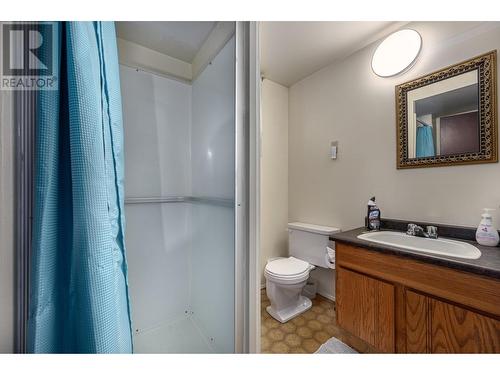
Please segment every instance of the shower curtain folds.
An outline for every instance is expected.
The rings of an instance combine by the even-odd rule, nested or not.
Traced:
[[[434,141],[432,126],[428,125],[418,126],[416,136],[416,158],[423,157],[430,157],[435,156]]]
[[[58,91],[39,91],[37,115],[37,129],[35,159],[33,238],[29,316],[28,321],[28,351],[32,353],[132,353],[132,346],[124,236],[124,175],[123,137],[120,88],[115,30],[113,22],[54,22],[54,31],[59,37],[55,47],[57,51]],[[50,53],[42,47],[42,53]]]

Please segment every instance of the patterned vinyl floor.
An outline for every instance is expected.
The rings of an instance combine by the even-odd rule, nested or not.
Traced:
[[[335,306],[333,302],[318,295],[312,301],[312,308],[284,324],[279,322],[273,318],[267,313],[266,308],[270,303],[267,297],[265,289],[261,290],[261,353],[313,353],[325,342],[331,337],[335,337],[349,346],[356,348],[359,352],[371,353],[376,352],[373,348],[358,338],[345,331],[336,325]]]

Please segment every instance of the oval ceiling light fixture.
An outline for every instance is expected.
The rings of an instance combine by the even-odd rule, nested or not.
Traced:
[[[417,31],[410,29],[403,29],[390,35],[381,42],[375,51],[372,58],[372,69],[377,76],[384,77],[390,77],[409,69],[415,62],[420,52],[422,44],[422,39],[420,35]]]

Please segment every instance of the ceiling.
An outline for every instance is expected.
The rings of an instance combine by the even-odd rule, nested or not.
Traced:
[[[183,22],[179,21],[157,22],[116,22],[116,29],[118,37],[141,45],[156,51],[189,63],[192,62],[196,54],[217,22]]]
[[[478,84],[470,85],[418,100],[415,103],[415,111],[417,116],[420,116],[428,114],[432,114],[435,116],[446,114],[451,114],[473,110],[477,110],[479,101]]]
[[[330,22],[262,22],[261,35],[261,72],[267,78],[286,86],[290,86],[300,80],[320,69],[336,61],[341,60],[406,24],[402,22],[394,22],[376,21],[370,22],[348,21],[332,21]]]

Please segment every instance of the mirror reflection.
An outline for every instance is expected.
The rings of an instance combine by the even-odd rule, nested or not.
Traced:
[[[408,114],[407,124],[408,128],[408,158],[410,159],[469,153],[476,153],[480,151],[479,100],[478,69],[423,86],[407,92]]]

